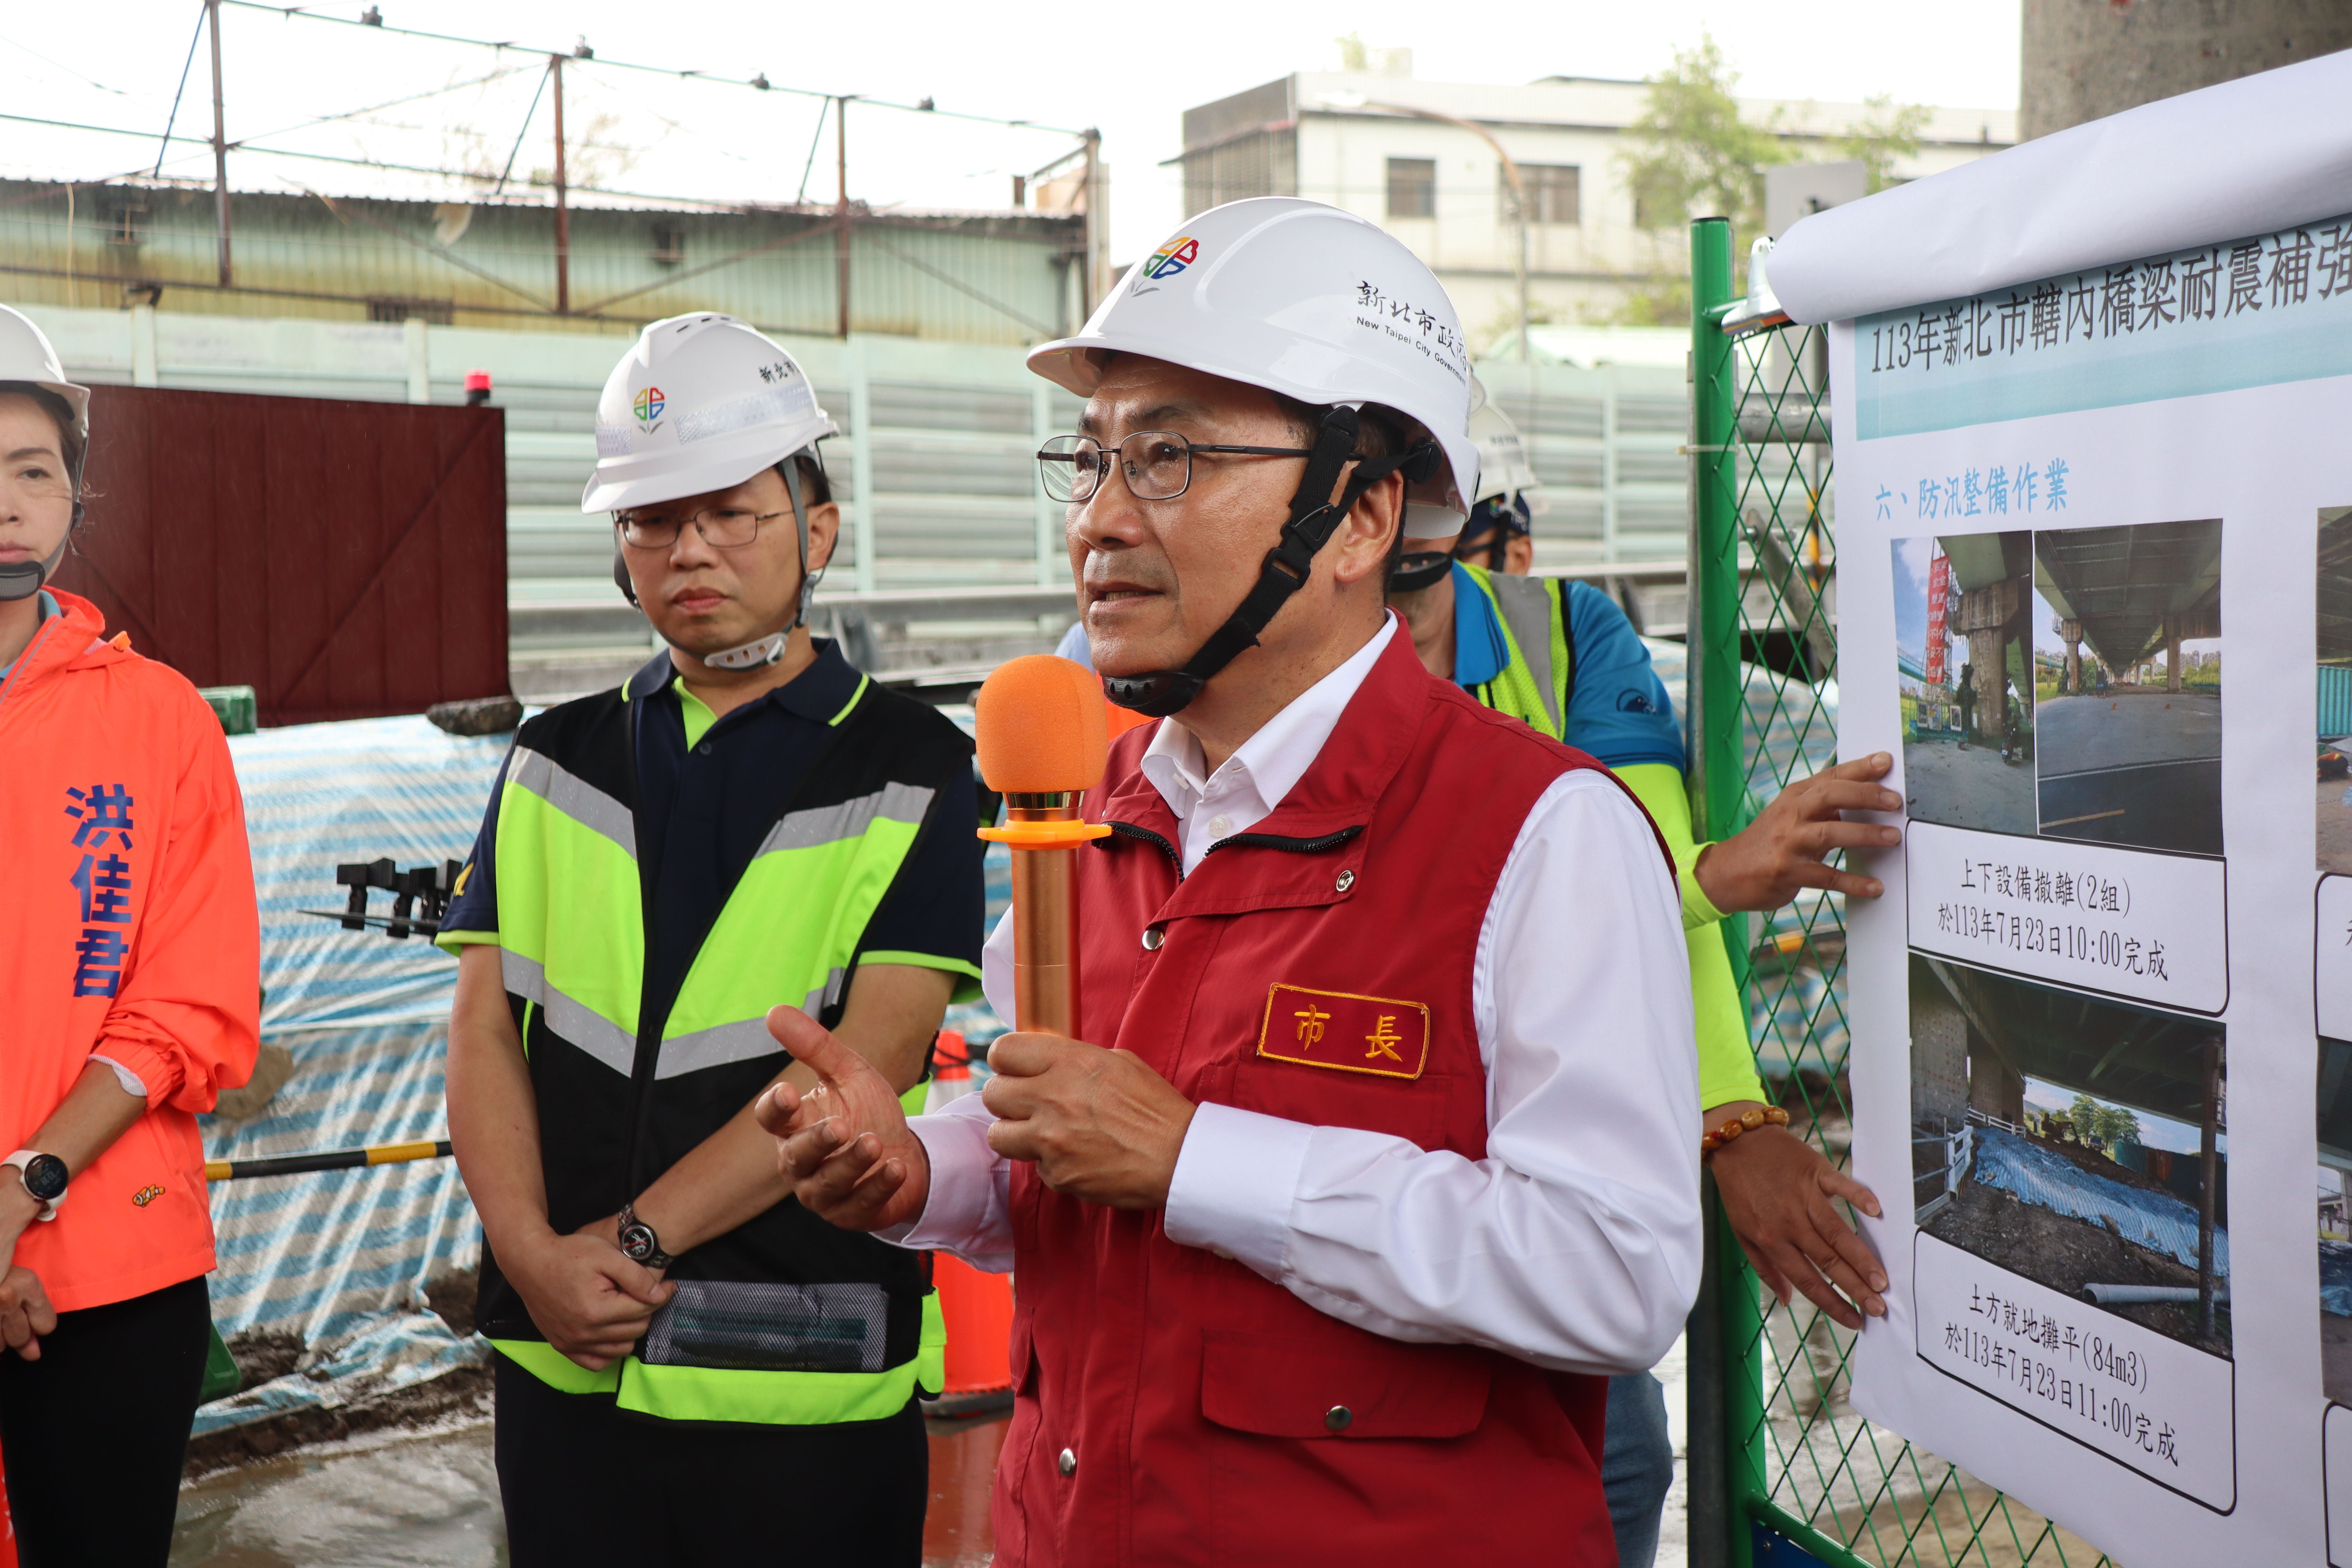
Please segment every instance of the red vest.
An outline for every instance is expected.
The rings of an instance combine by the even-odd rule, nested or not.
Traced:
[[[1598,1475],[1606,1385],[1467,1346],[1404,1343],[1345,1324],[1234,1261],[1166,1239],[1160,1214],[1115,1211],[1051,1193],[1024,1163],[1013,1168],[1016,1410],[1000,1458],[994,1514],[998,1562],[1005,1567],[1244,1564],[1419,1568],[1447,1563],[1614,1564],[1616,1553]],[[1137,766],[1150,733],[1122,736],[1086,815],[1119,829],[1081,857],[1083,1037],[1133,1051],[1188,1097],[1315,1124],[1369,1129],[1483,1159],[1488,1110],[1470,995],[1477,933],[1506,859],[1531,805],[1563,773],[1601,765],[1427,676],[1402,632],[1383,653],[1310,769],[1273,814],[1178,878],[1173,816]]]

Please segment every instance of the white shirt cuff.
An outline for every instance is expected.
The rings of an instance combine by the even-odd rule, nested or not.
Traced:
[[[102,1053],[92,1052],[88,1060],[103,1063],[113,1070],[120,1086],[126,1093],[137,1096],[143,1100],[148,1098],[148,1090],[142,1079],[127,1067]]]
[[[908,1118],[908,1128],[924,1145],[931,1166],[925,1211],[914,1221],[875,1233],[878,1238],[904,1247],[965,1252],[987,1237],[997,1157],[987,1142],[987,1131],[994,1117],[968,1110]],[[965,1097],[976,1108],[979,1096]]]
[[[1205,1248],[1236,1259],[1269,1279],[1281,1279],[1286,1267],[1292,1206],[1314,1128],[1307,1124],[1213,1103],[1198,1105],[1177,1158],[1163,1219],[1165,1234],[1177,1244]]]

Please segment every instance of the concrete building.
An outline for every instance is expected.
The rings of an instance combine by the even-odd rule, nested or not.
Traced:
[[[1384,225],[1435,270],[1454,299],[1474,346],[1482,352],[1516,325],[1518,237],[1500,151],[1517,165],[1528,210],[1526,264],[1533,320],[1571,322],[1612,320],[1631,295],[1687,271],[1686,244],[1678,222],[1656,232],[1644,226],[1625,173],[1626,129],[1642,116],[1649,89],[1641,81],[1554,76],[1516,87],[1448,83],[1369,73],[1298,73],[1184,112],[1182,167],[1186,216],[1242,197],[1287,194],[1328,202]],[[2015,113],[2008,109],[1933,109],[1916,156],[1897,164],[1898,178],[1930,174],[2006,147],[2015,140]],[[1838,158],[1832,142],[1871,112],[1864,105],[1741,100],[1744,119],[1781,129],[1800,159]]]
[[[2022,0],[2020,134],[2030,139],[2168,97],[2352,47],[2352,8],[2336,0]]]

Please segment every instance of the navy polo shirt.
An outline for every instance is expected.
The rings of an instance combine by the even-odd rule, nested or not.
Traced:
[[[636,705],[637,817],[641,878],[648,890],[642,1026],[657,1037],[700,945],[760,844],[804,776],[835,738],[835,726],[862,697],[868,679],[847,662],[834,639],[817,638],[814,664],[785,684],[719,717],[685,689],[666,651],[635,674],[623,690]],[[867,925],[862,950],[890,954],[889,962],[945,970],[958,976],[957,995],[976,994],[982,933],[982,845],[948,801],[938,822],[919,837],[906,867]],[[444,915],[445,931],[497,931],[495,846],[503,768],[463,881]]]

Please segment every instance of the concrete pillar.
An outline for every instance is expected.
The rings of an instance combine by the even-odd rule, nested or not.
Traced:
[[[155,307],[152,300],[142,300],[132,304],[130,312],[131,331],[133,384],[140,386],[160,385],[159,346]]]
[[[421,316],[412,315],[404,321],[404,345],[406,368],[407,401],[415,405],[431,402],[427,324]]]
[[[2066,620],[2059,622],[2058,632],[2066,647],[2062,691],[2080,696],[2084,690],[2081,656],[2082,627],[2078,620]]]
[[[2173,95],[2352,47],[2352,8],[2334,0],[2022,0],[2020,135],[2027,140]]]
[[[2022,1123],[2024,1079],[2011,1069],[1975,1030],[1971,1027],[1969,1061],[1970,1074],[1969,1102],[1973,1109],[2014,1123]]]
[[[1964,1121],[1969,1089],[1969,1043],[1967,1019],[1921,961],[1913,960],[1909,1004],[1914,1117],[1955,1129]]]
[[[2006,668],[2009,637],[2005,631],[1995,629],[1969,633],[1976,700],[1974,714],[1976,731],[1971,739],[1981,740],[1989,737],[1997,743],[2004,727]]]
[[[2180,617],[2174,614],[2164,616],[2164,631],[2167,652],[2167,691],[2179,694],[2182,689]]]

